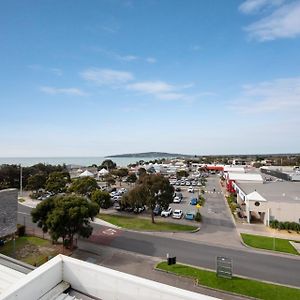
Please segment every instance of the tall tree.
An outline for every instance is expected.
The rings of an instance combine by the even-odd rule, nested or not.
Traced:
[[[99,168],[100,169],[104,168],[108,170],[116,169],[117,166],[116,163],[114,163],[111,159],[107,159],[103,161]]]
[[[157,203],[158,204],[166,209],[173,200],[174,189],[172,185],[170,185],[169,180],[160,175],[145,175],[139,180],[139,184],[133,189],[129,192],[127,196],[122,199],[122,204],[127,205],[135,205],[133,206],[140,205],[138,206],[144,205],[148,206],[151,210],[151,217],[152,223],[155,223],[153,211]]]
[[[36,191],[36,192],[40,189],[41,189],[45,188],[47,177],[47,175],[43,174],[36,174],[28,178],[28,181],[26,187],[27,190]]]
[[[66,185],[69,181],[70,183],[70,178],[69,173],[65,172],[51,172],[47,180],[45,188],[47,191],[55,193],[55,194],[66,191]]]
[[[92,192],[99,188],[97,182],[94,178],[90,177],[84,177],[76,179],[72,182],[72,183],[69,189],[70,192],[74,192],[81,195],[86,195],[90,196]]]
[[[108,208],[111,206],[111,198],[109,193],[105,191],[101,191],[100,189],[93,191],[91,195],[91,200],[97,203],[100,207],[101,208],[107,209]]]
[[[53,240],[56,241],[60,238],[63,238],[63,243],[65,246],[65,241],[68,241],[68,245],[73,248],[74,235],[77,234],[83,237],[89,237],[91,234],[93,229],[89,222],[98,214],[99,207],[95,202],[91,202],[82,197],[71,195],[67,196],[58,196],[47,199],[37,205],[37,207],[33,209],[31,213],[33,222],[37,224],[44,232],[48,232]]]

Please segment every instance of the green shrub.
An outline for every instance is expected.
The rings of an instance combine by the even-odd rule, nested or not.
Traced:
[[[20,224],[17,224],[17,234],[20,238],[21,237],[25,235],[25,226]]]
[[[200,212],[198,210],[195,216],[195,221],[200,222],[202,221],[202,217]]]

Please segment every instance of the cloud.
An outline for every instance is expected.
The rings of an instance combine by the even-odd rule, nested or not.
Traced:
[[[269,41],[274,40],[280,38],[293,38],[300,35],[300,1],[295,1],[295,2],[288,4],[282,6],[278,8],[269,16],[265,17],[258,21],[251,24],[245,28],[251,38],[255,39],[259,41]]]
[[[163,81],[144,81],[140,82],[137,82],[127,85],[126,89],[142,93],[143,94],[147,94],[152,95],[159,99],[166,100],[175,100],[186,99],[190,98],[190,97],[180,92],[181,89],[185,89],[194,86],[191,84],[187,84],[180,86],[175,86],[170,84]]]
[[[134,77],[130,72],[115,70],[109,69],[105,69],[91,68],[84,71],[80,74],[82,78],[95,84],[99,85],[103,85],[118,86],[126,83],[134,79]]]
[[[40,90],[45,93],[53,95],[62,94],[66,95],[79,96],[87,96],[88,94],[80,89],[78,88],[72,88],[74,87],[68,88],[59,88],[47,86],[43,86],[39,88],[41,89]]]
[[[157,59],[156,59],[152,57],[148,57],[144,60],[147,60],[145,61],[152,64],[157,62]]]
[[[245,14],[247,14],[256,13],[265,8],[273,7],[276,6],[280,6],[286,0],[245,0],[239,7],[239,11]]]
[[[32,64],[34,65],[28,65],[28,68],[32,70],[37,71],[49,72],[54,74],[58,76],[62,76],[63,75],[63,71],[61,69],[57,68],[52,68],[44,67],[40,65],[36,64]]]
[[[231,106],[231,108],[238,112],[243,113],[253,113],[288,112],[300,112],[300,77],[293,78],[282,78],[269,81],[260,82],[260,83],[252,85],[244,85],[239,100],[234,102]]]

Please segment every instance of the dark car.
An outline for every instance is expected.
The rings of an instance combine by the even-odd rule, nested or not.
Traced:
[[[180,187],[176,187],[175,190],[176,192],[180,192],[181,190],[181,188]]]
[[[154,215],[160,215],[161,211],[162,211],[161,206],[157,204],[154,209],[153,211]]]

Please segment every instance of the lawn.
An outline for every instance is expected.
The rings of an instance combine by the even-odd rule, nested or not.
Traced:
[[[58,254],[60,246],[56,245],[52,245],[50,241],[42,239],[37,237],[31,236],[25,236],[21,237],[15,239],[15,258],[22,261],[32,265],[39,265],[47,261],[48,256],[54,256]],[[13,252],[13,241],[8,241],[4,246],[0,246],[0,253],[9,256],[14,257]]]
[[[177,264],[168,266],[166,262],[162,262],[157,265],[157,269],[168,271],[177,275],[193,278],[201,285],[216,289],[235,293],[260,299],[271,300],[284,300],[282,299],[296,300],[300,299],[300,289],[286,287],[274,284],[265,283],[254,280],[247,279],[236,277],[231,278],[233,279],[228,279],[217,277],[215,272],[205,270],[193,267]]]
[[[128,229],[146,231],[169,231],[173,232],[180,231],[192,231],[198,228],[195,226],[179,224],[160,221],[154,221],[157,223],[152,224],[150,219],[144,219],[136,217],[131,217],[115,215],[99,214],[98,218],[120,227]]]
[[[242,238],[245,244],[246,244],[252,247],[257,248],[271,250],[293,254],[299,255],[299,254],[295,248],[289,243],[289,240],[283,239],[275,238],[275,244],[274,242],[274,238],[272,237],[259,236],[241,233]]]

